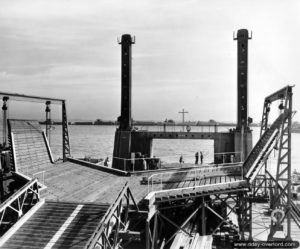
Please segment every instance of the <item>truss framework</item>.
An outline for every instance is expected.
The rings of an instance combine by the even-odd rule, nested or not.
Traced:
[[[197,197],[184,199],[169,203],[167,207],[161,203],[155,206],[155,211],[151,214],[146,221],[146,249],[150,249],[163,248],[169,244],[176,235],[180,231],[190,237],[195,236],[190,231],[186,230],[186,225],[196,216],[201,217],[201,231],[202,235],[206,235],[207,214],[210,213],[217,217],[218,222],[211,234],[215,235],[219,233],[219,229],[224,225],[230,225],[235,230],[238,235],[238,232],[243,240],[252,240],[252,234],[251,225],[252,217],[251,200],[246,191],[240,191],[235,193],[227,193],[213,194],[203,197]],[[165,214],[162,212],[180,207],[188,207],[192,205],[190,201],[198,203],[188,217],[181,224],[171,219]],[[162,240],[162,228],[167,222],[177,230],[169,237]],[[217,203],[220,204],[224,207],[220,213],[216,212],[211,206]],[[234,213],[238,218],[238,223],[236,227],[228,218]]]
[[[62,101],[62,126],[63,132],[62,130],[63,152],[63,160],[64,162],[67,161],[67,157],[69,157],[71,156],[70,147],[69,138],[68,127],[67,114],[66,109],[66,105],[65,101]]]
[[[39,195],[39,191],[37,178],[30,181],[17,192],[0,205],[0,229],[1,235],[7,231],[11,227],[27,212],[40,200]]]
[[[270,196],[270,206],[273,215],[271,220],[270,231],[268,238],[270,240],[276,239],[275,235],[277,231],[281,231],[284,222],[286,222],[287,230],[286,239],[291,240],[291,220],[293,213],[291,197],[291,128],[293,112],[292,107],[292,86],[287,86],[265,98],[261,126],[260,136],[262,136],[268,128],[269,115],[272,102],[280,100],[279,110],[285,114],[280,126],[275,148],[278,150],[278,154],[275,177],[271,174],[267,166],[267,160],[271,152],[270,150],[267,156],[259,175],[255,180],[252,187],[254,199],[259,193],[263,196],[267,198]]]

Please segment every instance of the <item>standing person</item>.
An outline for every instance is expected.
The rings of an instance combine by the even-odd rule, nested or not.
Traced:
[[[109,158],[110,157],[106,157],[105,161],[104,162],[104,166],[108,166]]]
[[[181,155],[179,159],[180,164],[184,163],[183,162],[183,156]]]
[[[196,152],[195,157],[195,163],[197,166],[199,159],[199,152]]]
[[[202,152],[200,152],[200,156],[201,166],[203,163],[203,156]]]

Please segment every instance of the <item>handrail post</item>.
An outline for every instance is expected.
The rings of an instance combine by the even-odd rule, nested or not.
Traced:
[[[153,190],[153,176],[151,179],[151,193]]]
[[[241,165],[241,175],[243,181],[243,165]]]
[[[135,163],[133,163],[133,173],[135,170]],[[134,158],[134,160],[135,160],[135,159]]]

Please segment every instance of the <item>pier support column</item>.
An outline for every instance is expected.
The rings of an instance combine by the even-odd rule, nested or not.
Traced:
[[[63,161],[65,162],[67,161],[67,157],[71,156],[70,145],[69,139],[68,126],[67,114],[66,107],[66,103],[64,99],[62,102],[62,132],[63,150]]]
[[[50,107],[51,101],[46,101],[46,107],[45,111],[46,115],[46,136],[48,140],[49,145],[50,143],[50,139],[51,135],[50,137],[51,123],[51,111]]]
[[[3,112],[3,148],[5,148],[7,144],[7,109],[8,111],[7,103],[9,99],[9,97],[5,96],[3,98],[3,104],[2,108]]]
[[[252,38],[252,34],[250,37],[247,29],[241,29],[237,31],[237,36],[233,39],[237,41],[237,100],[237,124],[235,138],[235,151],[241,151],[241,161],[244,161],[250,151],[249,148],[252,149],[252,134],[249,125],[252,119],[248,117],[248,40]]]
[[[132,112],[131,101],[131,91],[132,69],[132,46],[135,42],[133,38],[128,34],[124,34],[121,38],[120,44],[121,44],[121,94],[121,115],[118,119],[119,123],[119,128],[116,130],[113,156],[113,160],[112,167],[123,170],[123,169],[128,167],[130,163],[131,151],[131,141],[132,121],[131,110]]]
[[[253,146],[252,145],[252,131],[248,130],[245,132],[234,131],[234,151],[237,152],[241,152],[240,155],[240,161],[244,161],[248,155],[251,151]]]

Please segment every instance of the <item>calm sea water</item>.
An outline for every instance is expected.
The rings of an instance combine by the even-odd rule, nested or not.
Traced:
[[[80,158],[88,156],[95,158],[103,158],[107,157],[112,158],[114,138],[114,135],[116,128],[115,126],[82,126],[70,125],[69,128],[70,143],[72,156],[76,158]],[[180,155],[183,155],[184,161],[192,163],[194,162],[194,156],[196,151],[202,151],[204,155],[204,162],[209,163],[213,161],[214,152],[213,149],[213,140],[190,140],[182,139],[174,140],[154,139],[153,144],[153,154],[164,162],[172,163],[173,162],[178,162]],[[50,141],[52,152],[56,158],[62,157],[62,143],[61,126],[54,126],[54,130],[51,131],[51,141]],[[300,142],[300,134],[292,134],[292,168],[300,172],[300,156],[299,152]],[[215,127],[192,127],[192,131],[213,131]],[[253,144],[255,144],[259,137],[259,127],[253,127]],[[271,165],[276,166],[276,161],[277,157],[276,153],[272,153],[271,158]],[[164,129],[161,127],[140,127],[140,129],[146,129],[151,130]],[[183,129],[180,127],[167,127],[167,130],[173,131]],[[231,127],[219,127],[218,131],[226,131]]]

